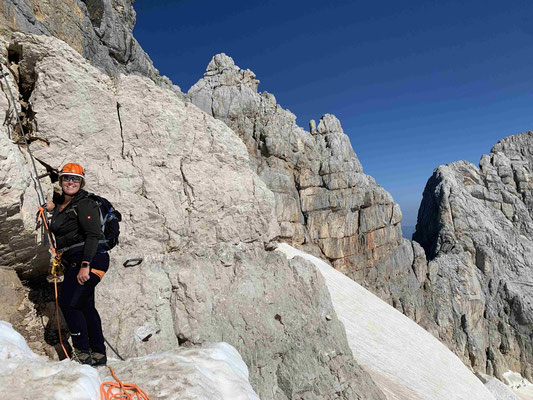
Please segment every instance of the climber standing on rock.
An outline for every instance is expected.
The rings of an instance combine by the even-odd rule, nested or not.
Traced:
[[[86,185],[84,169],[77,163],[67,163],[59,173],[59,180],[63,193],[56,202],[47,201],[45,209],[53,213],[50,228],[55,237],[58,252],[62,253],[61,259],[65,269],[60,302],[60,306],[69,328],[74,348],[72,358],[83,364],[97,366],[106,365],[107,360],[100,316],[95,307],[95,288],[109,267],[109,256],[102,235],[101,215],[98,203],[82,188]]]

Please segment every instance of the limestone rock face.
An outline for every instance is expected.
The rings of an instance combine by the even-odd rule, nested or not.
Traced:
[[[464,161],[438,167],[427,183],[418,217],[417,230],[414,237],[424,248],[428,256],[427,307],[437,323],[438,334],[474,369],[501,378],[507,370],[519,372],[529,380],[533,377],[533,348],[532,344],[533,328],[533,202],[533,132],[527,132],[503,139],[493,147],[490,154],[482,156],[479,169]]]
[[[187,93],[188,99],[207,113],[223,121],[241,137],[250,153],[253,167],[276,197],[276,215],[281,227],[281,239],[293,245],[318,246],[322,254],[339,270],[378,293],[383,298],[414,315],[422,300],[420,286],[412,268],[414,257],[410,242],[402,239],[400,222],[402,217],[400,209],[389,194],[365,173],[336,116],[325,114],[317,124],[311,120],[310,133],[296,125],[294,115],[277,104],[274,96],[268,92],[257,93],[258,81],[252,71],[239,69],[226,54],[218,54],[211,60],[203,77]],[[408,287],[407,281],[413,282],[413,288]]]
[[[20,32],[53,36],[63,40],[102,71],[112,76],[122,73],[131,73],[149,77],[159,84],[179,92],[179,87],[173,86],[169,79],[159,75],[148,55],[144,52],[132,34],[136,19],[136,14],[131,0],[11,0],[3,2],[0,6],[0,34],[9,37],[12,32]]]
[[[12,268],[6,267],[0,267],[0,320],[10,320],[11,316],[16,312],[22,301],[24,296],[22,285],[16,273]]]
[[[248,152],[240,138],[222,122],[208,115],[173,92],[159,87],[147,78],[130,75],[112,79],[89,64],[69,46],[55,38],[17,34],[9,45],[18,56],[11,59],[12,80],[24,95],[26,111],[31,108],[31,150],[37,158],[55,167],[71,162],[79,162],[86,168],[87,189],[108,198],[123,215],[120,246],[112,250],[110,270],[96,290],[106,338],[126,357],[173,349],[178,346],[220,341],[228,342],[240,352],[250,371],[250,381],[261,399],[384,399],[370,377],[357,365],[348,346],[342,325],[336,317],[324,282],[315,269],[304,267],[301,260],[287,261],[283,256],[267,250],[280,231],[275,212],[275,195],[252,169]],[[48,266],[48,260],[35,261],[36,249],[29,244],[42,242],[41,232],[35,232],[34,215],[36,203],[25,150],[9,139],[10,121],[1,128],[1,162],[10,167],[0,175],[0,202],[3,233],[15,239],[2,247],[2,261],[24,275],[33,276]],[[122,263],[130,257],[143,257],[143,264],[134,268],[123,268]],[[12,105],[0,95],[5,114],[10,116]],[[51,196],[52,185],[44,183],[47,196]]]

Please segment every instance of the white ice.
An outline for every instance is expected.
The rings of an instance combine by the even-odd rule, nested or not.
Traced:
[[[0,387],[3,398],[10,399],[38,399],[42,398],[58,400],[94,400],[99,398],[99,391],[100,381],[96,370],[88,366],[83,366],[68,359],[60,362],[48,360],[33,353],[27,345],[23,337],[12,328],[11,324],[0,320]]]
[[[248,369],[236,349],[226,343],[214,343],[200,347],[180,348],[173,352],[161,353],[119,361],[110,362],[117,375],[123,382],[136,384],[153,399],[206,400],[260,400],[248,381]],[[102,368],[95,369],[69,360],[59,362],[38,356],[31,351],[22,336],[15,331],[9,323],[0,320],[0,398],[15,399],[94,400],[100,400],[100,385],[102,381],[113,381],[108,369]]]
[[[250,385],[248,379],[248,369],[237,350],[227,343],[206,344],[200,347],[182,348],[175,352],[161,353],[130,359],[125,362],[112,362],[111,365],[118,377],[125,383],[135,383],[154,398],[172,400],[260,400]],[[103,380],[113,380],[107,370],[99,369]]]

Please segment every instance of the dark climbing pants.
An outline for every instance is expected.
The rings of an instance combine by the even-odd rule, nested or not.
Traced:
[[[76,349],[86,352],[91,351],[105,354],[105,346],[100,317],[95,307],[95,287],[100,281],[99,276],[90,271],[90,279],[82,285],[78,284],[77,277],[80,268],[81,260],[81,256],[64,259],[66,266],[60,301],[60,306],[70,331],[73,344]],[[91,268],[95,268],[103,271],[107,271],[109,264],[109,255],[106,253],[97,253],[91,263]]]

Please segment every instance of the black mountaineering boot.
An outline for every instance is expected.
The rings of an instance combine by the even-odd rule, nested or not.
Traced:
[[[92,352],[91,354],[92,360],[92,366],[95,367],[102,366],[106,366],[107,362],[107,359],[106,354],[104,354],[96,352]]]
[[[71,359],[81,364],[92,365],[93,365],[93,363],[90,352],[88,351],[84,351],[73,348]]]

